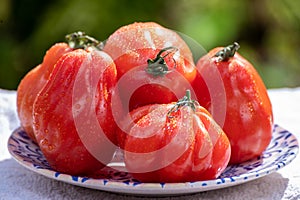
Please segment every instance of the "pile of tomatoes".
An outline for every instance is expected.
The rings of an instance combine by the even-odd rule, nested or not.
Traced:
[[[265,86],[259,75],[251,64],[237,52],[239,44],[235,43],[226,47],[219,47],[212,50],[195,62],[191,51],[186,43],[177,33],[154,22],[140,22],[124,26],[115,31],[105,42],[100,42],[82,32],[77,32],[66,36],[67,43],[57,43],[48,50],[41,64],[34,68],[21,80],[17,92],[17,109],[22,128],[26,131],[30,138],[38,144],[47,160],[53,169],[63,173],[74,175],[91,176],[109,164],[117,148],[122,150],[126,169],[137,179],[144,182],[180,182],[205,180],[217,178],[229,164],[237,164],[261,155],[271,141],[273,121],[272,108]]]

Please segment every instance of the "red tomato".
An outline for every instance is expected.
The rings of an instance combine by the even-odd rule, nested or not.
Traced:
[[[120,91],[120,95],[125,108],[131,110],[140,106],[155,103],[168,103],[176,100],[180,97],[184,95],[184,91],[189,88],[190,84],[195,78],[196,72],[191,52],[186,43],[180,38],[178,34],[153,22],[147,22],[143,23],[134,23],[120,28],[111,35],[106,42],[103,50],[112,56],[117,68],[118,76],[118,86]]]
[[[198,60],[197,64],[198,74],[193,84],[194,90],[201,105],[202,105],[211,112],[215,109],[212,103],[213,99],[218,97],[214,94],[210,93],[209,88],[206,82],[212,81],[210,77],[204,77],[209,74],[209,70],[217,70],[221,78],[220,80],[224,86],[224,99],[223,103],[225,110],[224,119],[215,120],[220,124],[230,141],[232,150],[230,163],[240,163],[260,155],[266,149],[270,142],[272,136],[273,120],[272,106],[265,86],[261,78],[253,66],[244,58],[235,51],[240,47],[236,42],[234,44],[224,48],[220,47],[213,49],[206,55]]]
[[[216,124],[207,111],[196,102],[191,100],[188,91],[187,95],[176,103],[147,105],[133,110],[122,122],[117,133],[120,146],[124,151],[124,158],[127,170],[132,173],[133,177],[143,182],[178,182],[195,181],[213,179],[219,176],[227,166],[230,156],[230,144],[227,137],[220,127]]]
[[[36,98],[33,107],[33,122],[34,130],[37,142],[47,160],[52,168],[60,172],[67,173],[73,175],[90,175],[97,170],[105,166],[111,159],[114,153],[116,140],[115,132],[116,126],[113,116],[111,106],[111,101],[117,77],[115,65],[109,55],[104,52],[88,48],[86,50],[78,49],[65,54],[56,62],[55,67],[47,83],[39,93]]]
[[[82,32],[76,32],[78,33],[66,35],[66,39],[68,40],[69,44],[65,43],[58,43],[54,45],[49,49],[44,57],[42,64],[39,65],[26,74],[19,84],[17,91],[17,110],[18,116],[20,120],[21,125],[28,135],[32,140],[37,141],[34,135],[32,122],[33,106],[34,101],[37,95],[44,86],[48,80],[54,68],[57,61],[61,56],[78,48],[84,48],[88,46],[93,46],[102,45],[98,41],[93,38],[86,35]]]
[[[39,65],[26,74],[26,75],[21,81],[17,89],[17,111],[20,122],[22,127],[26,132],[32,140],[36,141],[33,131],[32,122],[32,116],[33,104],[36,97],[39,92],[47,82],[56,63],[59,58],[64,54],[73,50],[68,44],[64,43],[59,43],[52,46],[47,52],[43,60],[42,64]]]

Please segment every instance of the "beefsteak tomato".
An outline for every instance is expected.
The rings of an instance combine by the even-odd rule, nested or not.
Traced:
[[[117,73],[114,62],[109,55],[102,51],[96,50],[90,46],[84,49],[77,49],[61,56],[56,63],[49,80],[38,94],[33,105],[33,126],[36,139],[41,150],[52,168],[60,172],[67,173],[73,175],[86,175],[90,176],[94,172],[104,167],[111,159],[115,151],[116,145],[116,138],[115,133],[116,125],[113,116],[111,106],[111,101],[117,78]]]
[[[213,179],[219,176],[227,166],[230,156],[230,144],[228,139],[223,131],[211,117],[207,110],[200,106],[197,102],[190,99],[190,93],[188,90],[186,96],[176,103],[147,105],[136,109],[130,112],[126,118],[122,121],[117,133],[119,144],[124,153],[124,159],[127,170],[132,173],[133,177],[143,182],[178,182],[195,181]]]
[[[156,103],[169,103],[177,100],[184,95],[184,91],[190,87],[190,83],[194,80],[196,73],[195,67],[190,49],[181,37],[175,32],[169,29],[163,27],[153,22],[140,22],[124,26],[115,31],[108,39],[105,43],[103,50],[109,54],[113,59],[116,65],[118,74],[118,87],[120,92],[120,96],[125,108],[131,110],[144,105]]]
[[[202,72],[206,74],[211,70],[216,69],[221,78],[220,80],[224,86],[225,99],[223,103],[225,111],[224,119],[215,120],[220,124],[230,141],[232,149],[230,163],[240,163],[260,155],[266,149],[270,142],[272,136],[273,120],[272,106],[265,86],[260,76],[251,63],[244,58],[240,54],[236,52],[239,47],[239,43],[235,43],[224,48],[220,47],[215,48],[210,51],[197,62],[197,67],[198,73],[193,85],[194,90],[197,96],[198,101],[210,112],[214,109],[211,98],[215,95],[210,93],[209,88],[206,82],[210,81]]]
[[[21,126],[26,132],[30,138],[34,141],[36,140],[33,130],[32,118],[33,112],[33,104],[35,99],[37,95],[47,82],[48,81],[58,59],[63,55],[76,49],[80,48],[84,48],[90,46],[101,46],[102,43],[89,36],[82,32],[78,32],[76,33],[67,35],[66,38],[69,43],[57,43],[52,46],[46,53],[43,59],[43,62],[34,68],[26,74],[20,82],[17,89],[17,111]]]

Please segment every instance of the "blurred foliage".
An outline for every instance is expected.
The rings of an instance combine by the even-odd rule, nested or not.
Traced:
[[[69,33],[80,30],[100,40],[104,40],[119,27],[137,21],[155,21],[166,27],[183,33],[191,37],[208,50],[217,46],[222,46],[230,44],[235,41],[239,42],[241,46],[239,52],[251,62],[259,72],[268,88],[300,86],[300,1],[288,0],[247,0],[243,1],[235,0],[230,1],[214,0],[205,1],[201,0],[154,0],[150,1],[132,0],[71,0],[47,0],[43,1],[35,0],[0,0],[0,88],[15,89],[23,76],[32,68],[42,62],[43,56],[48,48],[57,42],[64,41],[64,36]]]

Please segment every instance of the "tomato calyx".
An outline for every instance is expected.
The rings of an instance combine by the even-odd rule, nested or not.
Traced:
[[[169,118],[173,118],[172,113],[179,111],[177,110],[184,106],[189,106],[194,112],[196,111],[196,107],[200,105],[199,104],[198,101],[194,100],[191,99],[191,93],[189,89],[188,91],[187,89],[186,94],[183,98],[178,100],[174,106],[169,110],[168,114],[167,114]]]
[[[217,62],[225,61],[229,59],[229,58],[234,56],[236,51],[240,48],[240,45],[236,42],[235,42],[231,45],[229,45],[216,53],[213,57],[216,57],[217,58]]]
[[[172,47],[167,47],[163,49],[157,54],[156,58],[147,60],[148,67],[146,68],[146,72],[149,74],[151,74],[156,77],[157,76],[163,76],[168,73],[170,72],[170,71],[167,64],[165,60],[165,57],[172,53],[177,51],[178,49],[175,47],[170,46]],[[173,59],[175,65],[174,69],[176,66],[176,62],[174,58]],[[161,54],[166,53],[163,55]]]
[[[76,32],[66,35],[65,38],[71,48],[76,49],[86,49],[90,47],[96,48],[98,50],[102,50],[103,48],[103,42],[99,41],[92,37],[85,34],[87,33],[79,31],[77,32]]]

